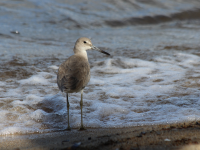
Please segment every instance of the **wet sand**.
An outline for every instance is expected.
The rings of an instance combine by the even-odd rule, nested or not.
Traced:
[[[135,127],[128,128],[114,129],[88,129],[84,131],[78,131],[76,128],[71,131],[67,131],[39,134],[16,135],[2,136],[0,138],[0,149],[12,149],[19,150],[28,149],[33,150],[48,149],[57,149],[61,150],[76,149],[82,149],[95,150],[93,149],[104,150],[169,150],[173,149],[180,150],[196,150],[200,149],[200,124],[197,122],[192,122],[188,123],[184,123],[165,125],[155,125]]]

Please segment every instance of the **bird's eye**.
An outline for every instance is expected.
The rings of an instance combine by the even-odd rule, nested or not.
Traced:
[[[87,43],[85,40],[83,43]]]

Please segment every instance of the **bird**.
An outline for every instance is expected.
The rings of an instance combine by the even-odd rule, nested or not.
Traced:
[[[68,96],[69,93],[74,93],[81,92],[80,109],[81,107],[81,125],[79,130],[84,130],[86,129],[83,124],[82,110],[83,104],[83,90],[88,83],[90,79],[90,66],[88,60],[87,54],[86,50],[96,50],[107,55],[111,55],[110,54],[94,46],[89,38],[84,37],[80,37],[76,42],[73,50],[75,54],[71,56],[59,66],[57,74],[57,85],[61,92],[65,92],[66,93],[67,111],[68,121],[68,125],[67,130],[71,130],[70,124],[69,121],[69,108],[70,106]]]

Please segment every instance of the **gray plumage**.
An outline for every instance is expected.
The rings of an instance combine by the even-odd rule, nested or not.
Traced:
[[[70,130],[71,130],[69,123],[69,108],[68,93],[79,92],[81,91],[81,99],[80,103],[81,111],[81,125],[80,130],[84,130],[82,115],[83,97],[83,90],[88,83],[90,79],[90,68],[89,64],[86,50],[93,49],[101,52],[105,54],[110,55],[110,54],[97,48],[98,47],[93,46],[91,40],[87,38],[83,37],[81,38],[79,38],[76,42],[73,51],[74,51],[74,55],[70,57],[64,62],[60,65],[58,70],[57,77],[57,82],[58,86],[61,91],[66,93],[67,109],[68,121],[68,125],[67,129]]]
[[[74,55],[70,57],[67,60],[61,64],[58,71],[57,79],[57,83],[59,88],[62,92],[69,93],[78,92],[82,90],[88,83],[90,79],[90,67],[87,59],[79,55]]]

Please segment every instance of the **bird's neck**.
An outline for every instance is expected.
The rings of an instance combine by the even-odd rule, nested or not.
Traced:
[[[83,57],[88,60],[87,52],[84,50],[80,50],[74,49],[74,51],[75,55],[79,55],[79,56]]]

